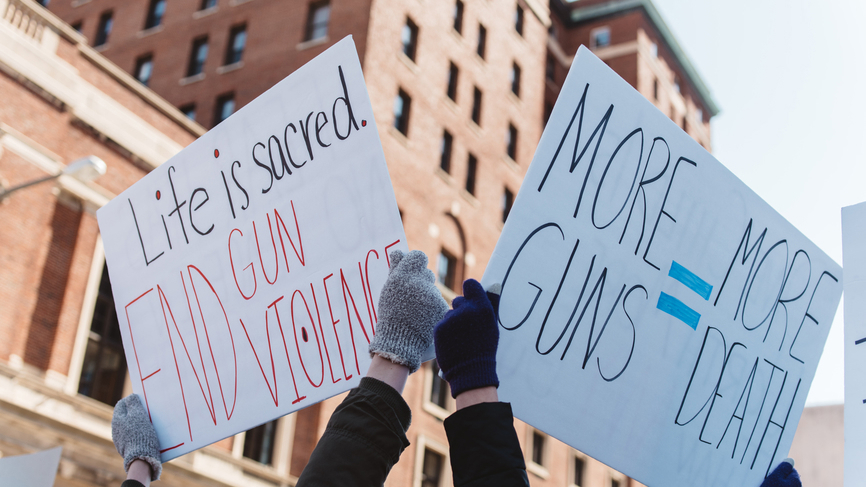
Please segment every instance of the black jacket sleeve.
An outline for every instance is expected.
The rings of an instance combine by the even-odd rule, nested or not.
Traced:
[[[141,483],[135,480],[130,479],[126,479],[121,485],[121,487],[145,487]]]
[[[411,410],[397,391],[383,382],[370,378],[363,378],[358,387],[352,390],[331,416],[324,434],[319,441],[295,487],[357,486],[361,487],[382,486],[389,472],[409,443],[405,433],[411,421]]]
[[[478,404],[459,410],[446,419],[444,424],[450,447],[450,454],[454,487],[476,487],[489,486],[506,487],[515,486],[528,487],[529,483],[522,452],[513,424],[513,417],[510,404],[501,402]]]

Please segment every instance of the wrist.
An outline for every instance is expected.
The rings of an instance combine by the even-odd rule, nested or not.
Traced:
[[[147,487],[150,485],[152,474],[151,468],[149,463],[141,459],[134,459],[129,465],[127,475],[127,479],[131,480],[135,480]]]
[[[455,397],[457,410],[482,403],[499,402],[497,388],[493,386],[486,386],[481,388],[466,390]]]
[[[379,355],[374,353],[371,364],[366,375],[368,377],[376,379],[387,384],[392,387],[398,392],[402,394],[405,385],[410,372],[409,368],[403,365],[395,363]]]

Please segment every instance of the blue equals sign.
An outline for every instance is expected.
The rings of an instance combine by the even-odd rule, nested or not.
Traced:
[[[700,320],[701,315],[696,311],[678,299],[666,293],[661,292],[657,305],[658,309],[678,319],[695,330]],[[709,300],[712,290],[712,285],[711,285],[675,261],[672,261],[669,276],[678,281],[700,296],[705,300]]]

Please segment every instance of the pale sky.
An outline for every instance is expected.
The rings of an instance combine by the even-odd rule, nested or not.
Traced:
[[[714,156],[839,264],[842,264],[841,207],[866,201],[866,154],[860,146],[866,138],[866,41],[862,25],[866,17],[866,2],[859,0],[730,0],[724,1],[652,0],[711,91],[722,112],[712,122]],[[843,368],[843,314],[840,305],[806,405],[841,403],[844,399]]]

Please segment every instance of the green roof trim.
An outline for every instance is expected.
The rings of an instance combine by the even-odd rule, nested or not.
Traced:
[[[643,8],[659,32],[683,70],[705,103],[712,117],[717,115],[720,111],[709,90],[670,30],[651,0],[614,0],[603,4],[585,7],[575,7],[570,14],[571,21],[577,23],[611,15],[637,8]],[[569,5],[574,5],[579,3],[570,1]]]

